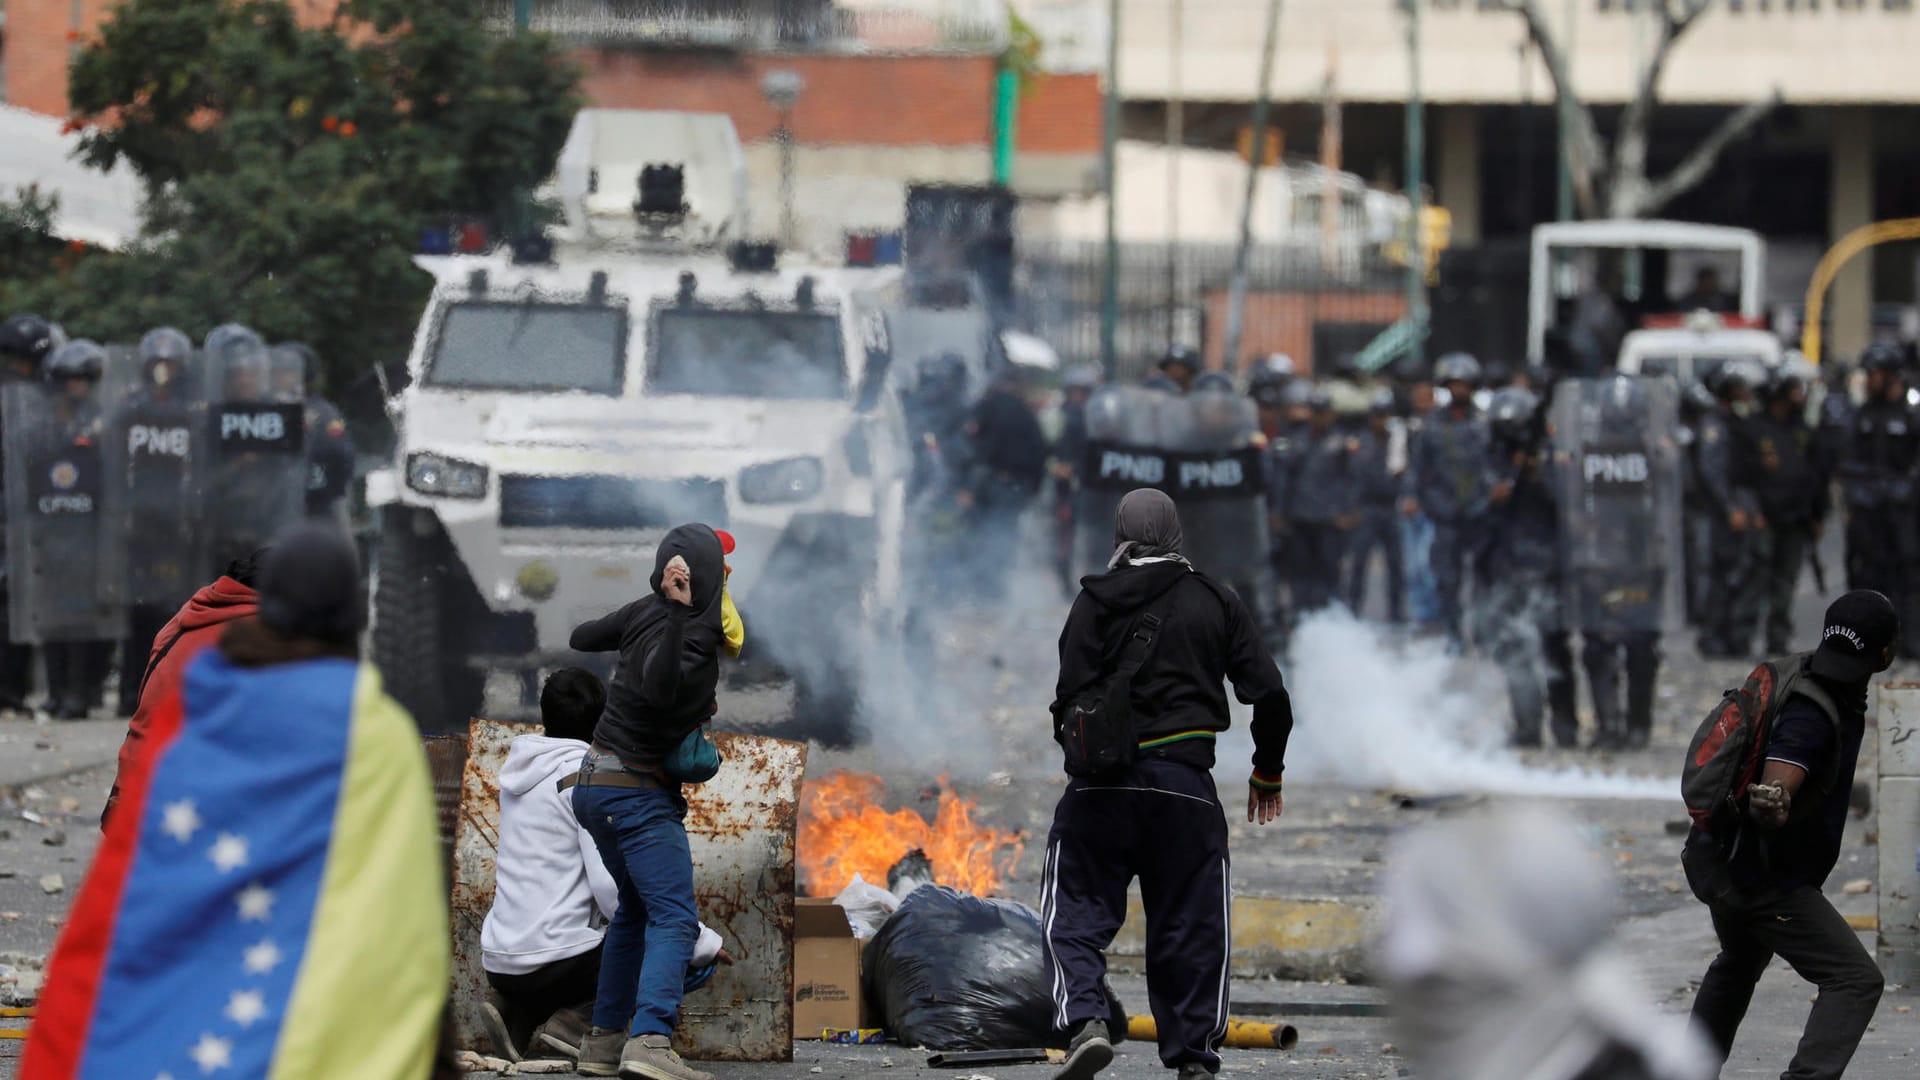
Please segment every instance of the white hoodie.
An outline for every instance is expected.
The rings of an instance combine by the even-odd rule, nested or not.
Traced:
[[[588,746],[584,742],[531,734],[512,739],[500,775],[500,821],[494,904],[483,922],[481,938],[483,968],[502,975],[527,974],[549,964],[586,953],[597,947],[618,907],[618,891],[590,835],[579,825],[572,810],[571,789],[563,793],[555,786],[560,779],[577,773]],[[712,964],[722,945],[719,935],[703,924],[690,967]]]

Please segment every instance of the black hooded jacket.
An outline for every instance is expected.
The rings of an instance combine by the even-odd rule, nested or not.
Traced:
[[[615,612],[577,627],[571,635],[571,648],[583,652],[620,652],[608,689],[605,709],[594,731],[594,744],[617,755],[630,770],[651,771],[659,768],[681,741],[714,714],[722,629],[720,599],[725,580],[724,559],[718,537],[707,525],[686,525],[671,530],[659,545],[650,582],[653,592]],[[667,599],[659,592],[664,569],[675,554],[683,557],[690,568],[691,607]]]
[[[1233,592],[1205,579],[1185,563],[1171,560],[1128,565],[1084,578],[1059,642],[1061,668],[1053,709],[1056,731],[1068,703],[1114,670],[1135,615],[1165,595],[1162,628],[1132,686],[1133,715],[1143,754],[1210,769],[1214,762],[1214,735],[1230,728],[1224,681],[1231,679],[1240,702],[1253,705],[1254,771],[1261,777],[1278,780],[1293,722],[1290,700],[1281,675],[1243,603]],[[1157,748],[1144,745],[1169,739]]]

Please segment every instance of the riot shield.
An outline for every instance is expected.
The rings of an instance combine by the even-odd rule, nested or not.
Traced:
[[[256,342],[241,340],[201,358],[201,398],[205,403],[202,431],[205,453],[196,455],[194,465],[200,510],[199,577],[211,580],[232,559],[242,557],[267,543],[277,532],[303,516],[308,482],[304,420],[304,389],[275,384],[267,350]]]
[[[1555,492],[1559,501],[1567,626],[1588,633],[1660,632],[1678,606],[1681,472],[1678,448],[1678,391],[1670,378],[1617,376],[1565,380],[1557,386],[1549,415]]]
[[[10,639],[21,644],[117,640],[125,631],[125,535],[114,526],[121,461],[108,444],[108,418],[118,403],[112,400],[111,380],[103,379],[89,387],[84,381],[58,386],[27,382],[8,384],[0,392],[0,424],[4,428],[6,483]]]
[[[1146,486],[1167,492],[1177,502],[1186,538],[1186,553],[1196,565],[1224,580],[1250,583],[1265,560],[1263,462],[1256,438],[1258,414],[1252,400],[1230,394],[1202,394],[1183,397],[1135,387],[1108,387],[1098,391],[1088,405],[1088,451],[1081,468],[1080,549],[1088,570],[1102,566],[1112,551],[1114,513],[1125,492]]]
[[[195,465],[206,451],[198,355],[179,363],[160,360],[142,363],[136,355],[116,352],[111,354],[107,378],[125,389],[111,418],[108,449],[122,460],[119,474],[125,482],[117,520],[126,548],[126,598],[129,605],[157,609],[171,615],[208,579],[198,564],[199,512]]]

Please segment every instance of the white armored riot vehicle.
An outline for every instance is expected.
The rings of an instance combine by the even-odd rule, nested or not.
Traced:
[[[748,619],[749,648],[793,677],[799,711],[817,735],[843,738],[851,731],[854,659],[867,612],[886,609],[896,580],[898,522],[904,446],[895,394],[885,392],[886,321],[878,306],[899,271],[809,265],[749,243],[741,149],[726,116],[589,109],[580,115],[561,160],[556,181],[567,218],[548,263],[526,264],[506,255],[421,258],[438,280],[410,355],[410,384],[390,400],[400,437],[391,467],[369,478],[368,495],[382,517],[374,570],[374,649],[390,686],[425,727],[461,726],[479,707],[487,671],[517,672],[530,689],[539,670],[567,662],[571,628],[647,593],[655,544],[671,526],[696,520],[733,533],[731,589]]]

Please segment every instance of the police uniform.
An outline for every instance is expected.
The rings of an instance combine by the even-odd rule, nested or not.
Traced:
[[[1283,515],[1289,526],[1287,565],[1297,615],[1305,615],[1331,605],[1339,594],[1346,535],[1357,509],[1355,459],[1359,449],[1359,440],[1334,426],[1319,434],[1309,429],[1300,435]]]
[[[1916,604],[1915,571],[1920,555],[1920,523],[1916,523],[1916,477],[1920,472],[1920,418],[1902,398],[1869,400],[1856,411],[1838,472],[1847,508],[1846,553],[1849,588],[1876,590],[1888,596],[1902,617],[1902,656],[1920,655],[1920,604]]]
[[[1357,615],[1365,611],[1373,553],[1379,551],[1385,558],[1388,619],[1395,624],[1405,621],[1405,574],[1397,513],[1400,481],[1389,465],[1391,432],[1376,433],[1369,429],[1356,434],[1352,463],[1356,492],[1356,525],[1348,537],[1348,573],[1347,602]]]
[[[335,518],[351,484],[354,470],[354,448],[345,420],[332,402],[323,397],[310,396],[305,399],[304,413],[309,471],[306,495],[306,516],[318,518]]]
[[[1757,570],[1759,505],[1752,485],[1758,466],[1758,451],[1748,426],[1724,403],[1702,415],[1697,438],[1698,482],[1702,505],[1712,523],[1707,571],[1708,585],[1701,622],[1700,651],[1708,657],[1746,657],[1751,643],[1734,639],[1742,628],[1749,637],[1759,612]],[[1734,517],[1744,518],[1742,529],[1734,528]]]
[[[1543,718],[1550,717],[1555,742],[1569,748],[1578,742],[1570,638],[1560,605],[1559,506],[1551,481],[1544,473],[1538,449],[1519,449],[1520,462],[1512,466],[1507,496],[1492,506],[1488,523],[1489,543],[1484,557],[1487,585],[1482,624],[1484,639],[1507,684],[1513,717],[1515,745],[1536,747],[1541,743]]]
[[[1429,417],[1411,446],[1408,482],[1409,493],[1434,529],[1429,558],[1438,598],[1442,625],[1455,644],[1463,643],[1463,596],[1468,566],[1479,543],[1488,506],[1491,445],[1488,425],[1469,402],[1456,402]]]
[[[1815,432],[1797,411],[1789,409],[1784,416],[1770,409],[1750,420],[1761,476],[1757,492],[1766,527],[1758,536],[1760,580],[1764,587],[1766,654],[1779,655],[1791,651],[1793,639],[1792,600],[1817,529],[1828,513],[1828,484],[1819,467]],[[1733,641],[1746,641],[1750,625],[1743,623],[1736,627]]]

